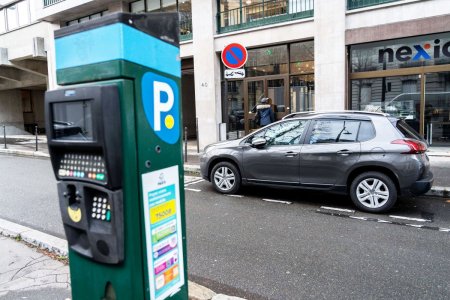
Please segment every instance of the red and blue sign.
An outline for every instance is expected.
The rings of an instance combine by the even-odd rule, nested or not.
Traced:
[[[227,45],[222,52],[221,57],[223,64],[227,67],[231,69],[236,69],[240,68],[245,65],[248,55],[247,51],[245,47],[237,43],[234,43]]]

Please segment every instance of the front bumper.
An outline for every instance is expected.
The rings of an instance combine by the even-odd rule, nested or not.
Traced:
[[[434,176],[432,172],[429,172],[427,176],[417,181],[411,186],[410,191],[411,193],[415,195],[419,195],[424,194],[430,190],[433,184],[434,180]]]

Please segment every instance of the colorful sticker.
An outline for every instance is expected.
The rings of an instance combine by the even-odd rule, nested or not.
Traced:
[[[142,175],[142,182],[144,199],[146,239],[150,292],[150,300],[162,300],[178,292],[185,283],[184,272],[180,203],[180,201],[178,165],[168,168],[148,173]]]

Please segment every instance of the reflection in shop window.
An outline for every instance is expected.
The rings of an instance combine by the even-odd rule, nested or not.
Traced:
[[[262,76],[269,75],[284,74],[288,73],[288,56],[287,45],[282,45],[280,46],[276,46],[264,48],[248,50],[248,57],[246,65],[245,63],[246,76],[249,77]]]

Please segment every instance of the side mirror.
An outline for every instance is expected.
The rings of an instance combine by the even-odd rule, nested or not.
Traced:
[[[259,148],[260,148],[266,145],[267,142],[265,138],[258,137],[258,138],[253,139],[251,143],[252,147]]]

